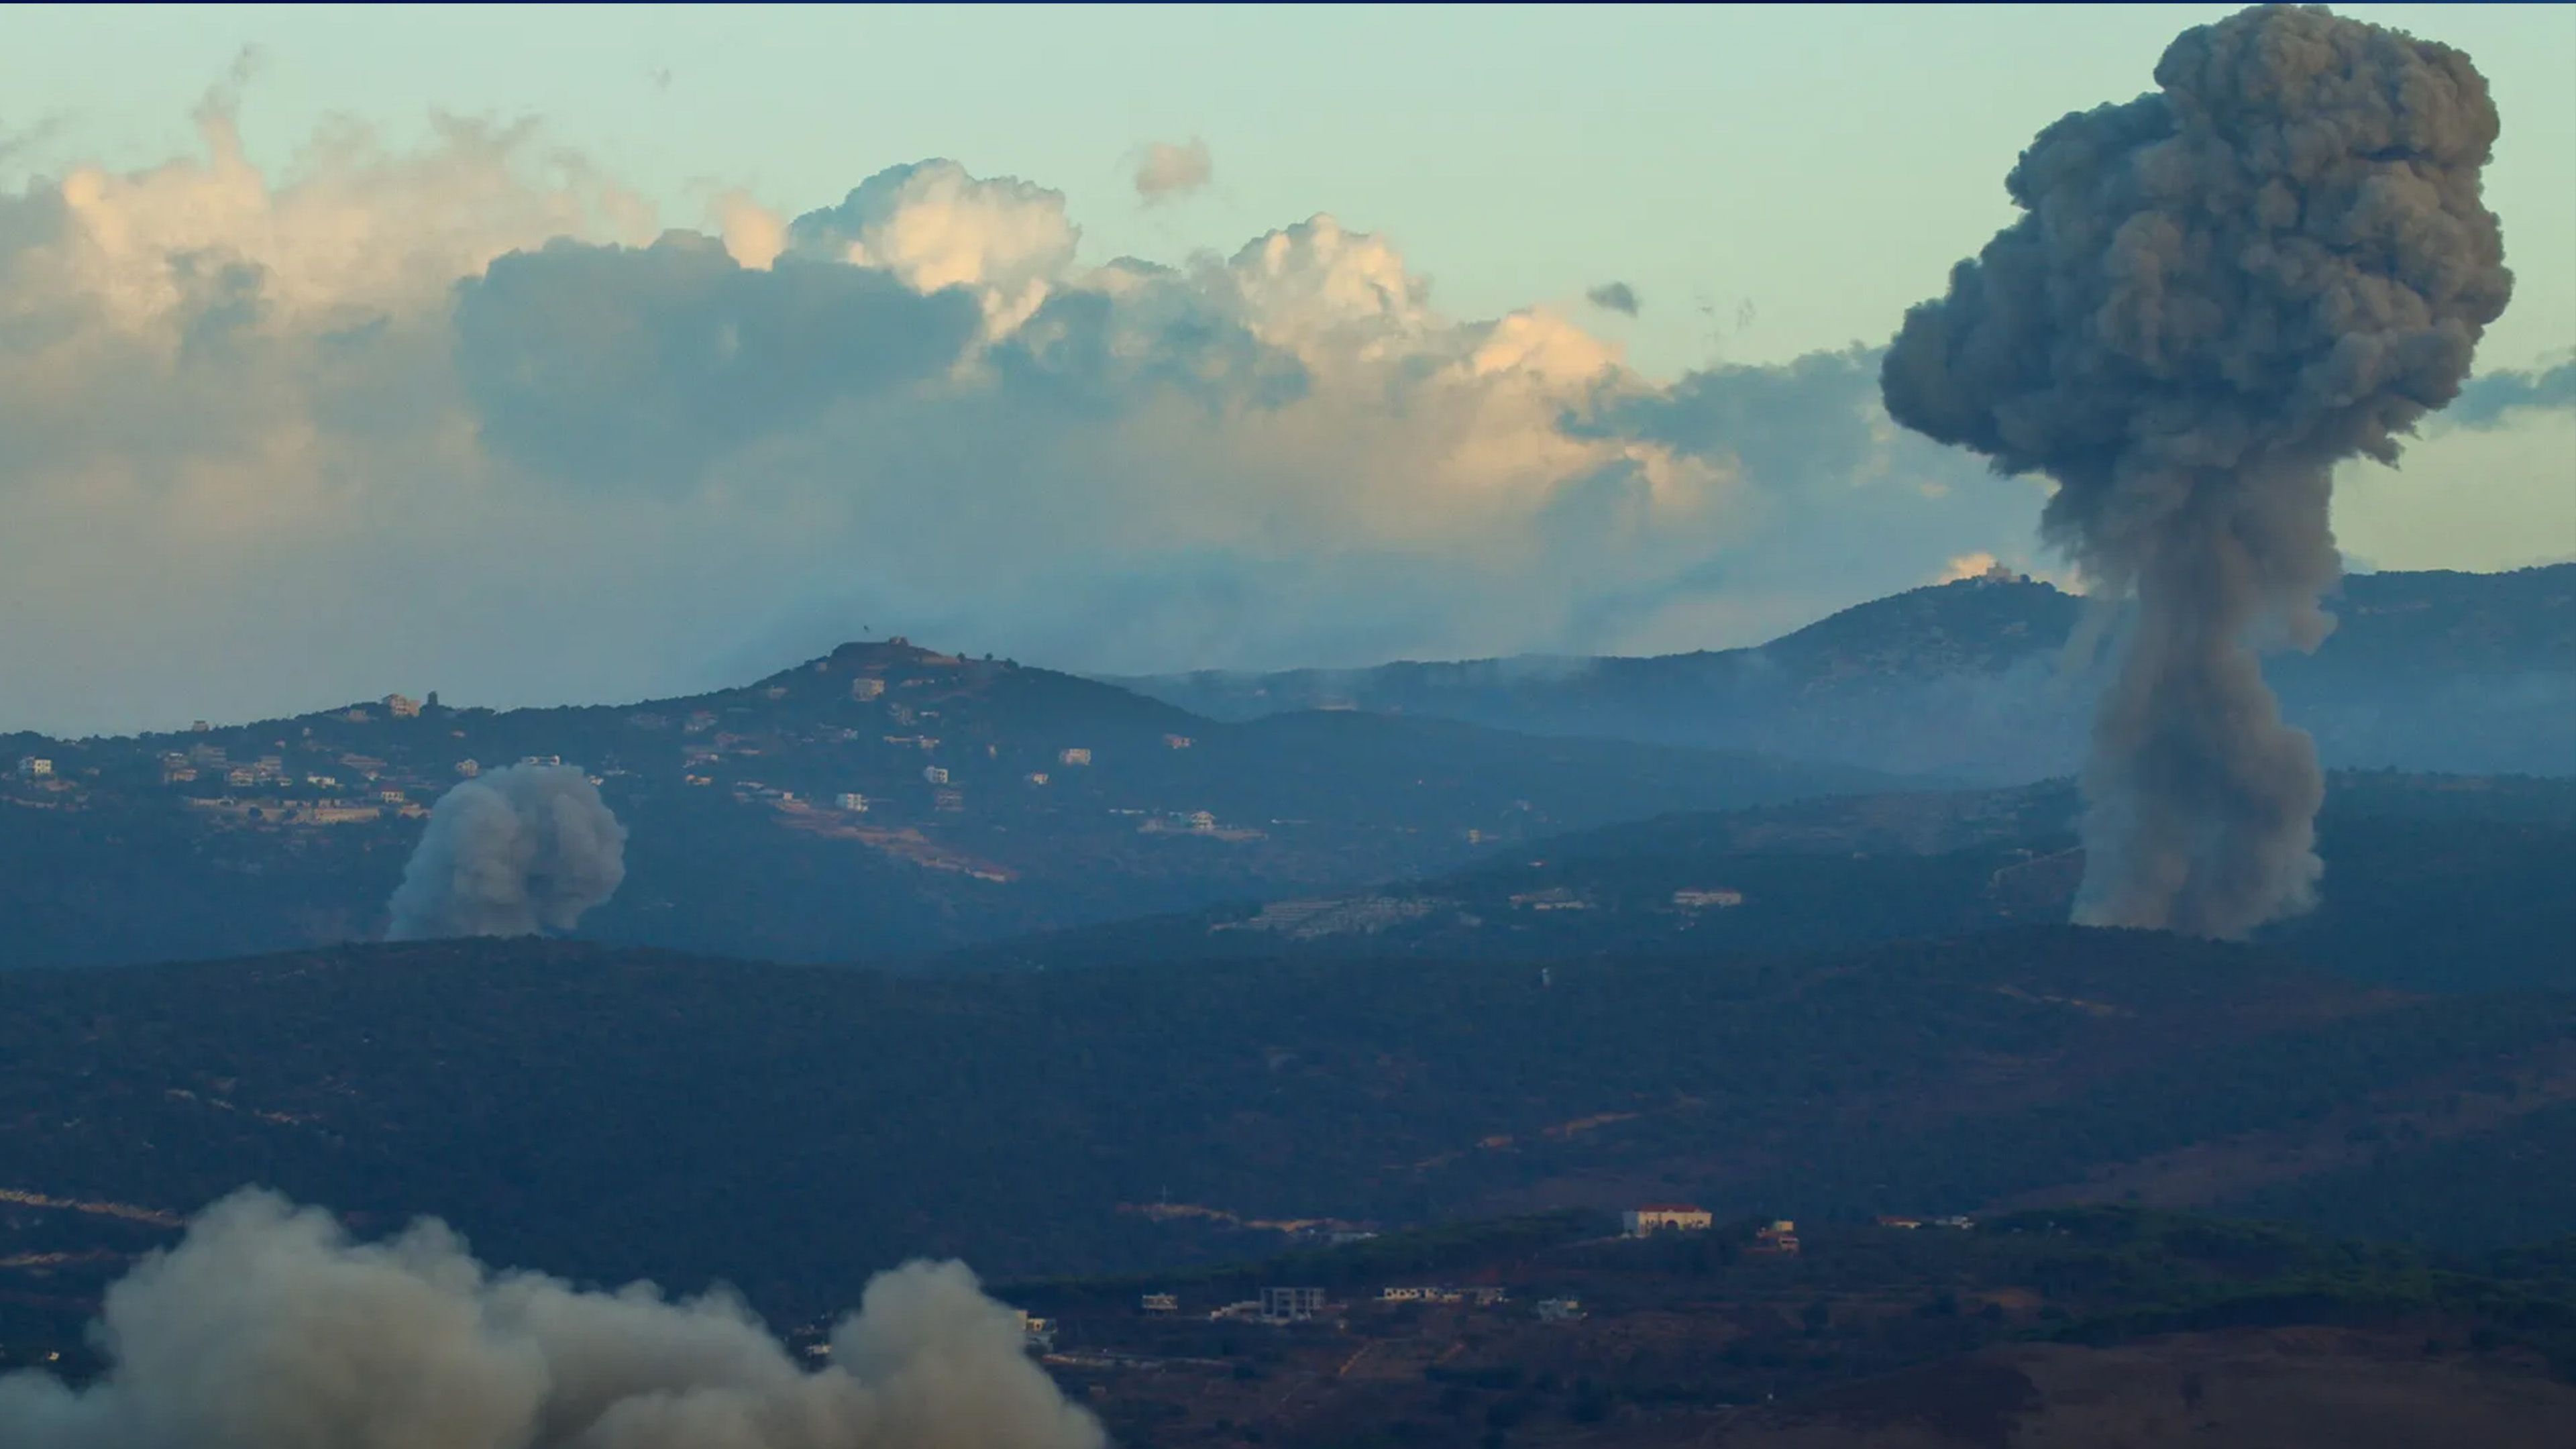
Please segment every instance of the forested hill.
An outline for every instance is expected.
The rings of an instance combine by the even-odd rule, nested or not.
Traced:
[[[916,1253],[961,1254],[993,1274],[1073,1273],[1240,1254],[1291,1229],[1692,1197],[1720,1210],[1828,1218],[2097,1197],[2222,1206],[2258,1201],[2346,1231],[2498,1244],[2576,1230],[2576,995],[2407,995],[2325,977],[2262,950],[2052,926],[1791,960],[1662,957],[1537,965],[1358,959],[935,976],[769,965],[525,940],[363,947],[187,965],[0,973],[0,1187],[17,1195],[0,1256],[135,1251],[208,1200],[254,1180],[386,1226],[420,1212],[448,1217],[491,1259],[603,1279],[738,1282],[762,1302],[793,1310],[848,1302],[867,1272]]]

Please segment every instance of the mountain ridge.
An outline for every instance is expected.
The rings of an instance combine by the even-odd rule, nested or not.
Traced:
[[[2092,695],[2104,680],[2105,650],[2068,650],[2086,624],[2086,601],[2044,582],[2000,571],[1859,603],[1761,645],[1656,656],[1533,656],[1448,662],[1403,661],[1362,669],[1120,677],[1127,685],[1221,719],[1324,705],[1455,718],[1519,729],[1777,750],[1906,773],[1942,775],[1966,783],[2010,784],[2072,771],[2080,761]],[[2557,723],[2576,703],[2576,563],[2485,574],[2433,570],[2349,575],[2327,606],[2340,623],[2314,655],[2276,654],[2265,665],[2292,721],[2310,729],[2330,766],[2576,775],[2576,734]],[[2106,641],[2117,621],[2107,615],[2090,625]]]

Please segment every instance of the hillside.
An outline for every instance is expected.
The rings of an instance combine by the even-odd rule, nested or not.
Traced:
[[[2407,995],[2325,977],[2266,951],[2054,926],[1797,959],[1641,958],[1537,966],[1359,959],[936,976],[730,962],[535,940],[357,947],[217,963],[0,973],[0,1233],[1,1291],[75,1296],[80,1262],[109,1265],[212,1197],[254,1180],[382,1226],[424,1211],[453,1221],[487,1258],[599,1279],[734,1280],[767,1307],[802,1314],[847,1301],[867,1272],[914,1253],[962,1254],[991,1274],[1065,1273],[1186,1263],[1335,1222],[1386,1228],[1450,1217],[1692,1196],[1719,1210],[1816,1217],[1947,1212],[2103,1195],[2202,1206],[2338,1183],[2337,1225],[2381,1237],[2436,1230],[2493,1245],[2576,1230],[2576,1160],[2486,1147],[2561,1132],[2576,1091],[2576,994]]]
[[[1122,681],[1157,697],[1221,719],[1331,706],[1464,720],[1517,730],[1761,750],[1980,783],[2013,783],[2070,773],[2081,759],[2091,698],[2102,680],[2102,662],[2070,663],[2067,644],[2085,618],[2081,599],[2019,576],[1988,575],[1863,603],[1760,647],[1643,658],[1538,657],[1251,675],[1208,672]],[[2576,563],[2487,575],[2439,572],[2352,575],[2330,605],[2340,624],[2314,656],[2279,655],[2266,665],[2291,720],[2312,732],[2331,767],[2576,775]]]
[[[2336,1241],[2277,1226],[2117,1207],[2006,1214],[1959,1227],[1799,1222],[1795,1254],[1764,1251],[1753,1221],[1645,1241],[1605,1238],[1606,1222],[1573,1213],[1454,1225],[1207,1273],[1005,1288],[1055,1324],[1051,1368],[1094,1393],[1120,1442],[1180,1449],[1240,1443],[1246,1424],[1283,1449],[1365,1446],[1840,1446],[1857,1449],[2180,1443],[2274,1449],[2458,1443],[2555,1449],[2576,1412],[2576,1276],[2549,1254],[2458,1255]],[[1269,1324],[1207,1316],[1278,1283],[1322,1288],[1329,1312],[1307,1323]],[[1145,1292],[1170,1293],[1176,1312],[1140,1312]]]
[[[1305,956],[1536,961],[1820,950],[2065,919],[2084,863],[2071,826],[2079,807],[2070,783],[2006,789],[1851,796],[1720,813],[1676,813],[1548,839],[1464,870],[1341,893],[1287,898],[1057,932],[948,954],[942,965],[977,968],[1066,967],[1143,959],[1175,961]],[[2565,944],[2576,939],[2576,904],[2561,884],[2576,876],[2576,781],[2368,773],[2332,776],[2318,844],[2328,867],[2317,911],[2266,930],[2266,943],[2345,978],[2422,990],[2576,987]]]
[[[630,834],[625,885],[581,927],[598,940],[784,959],[883,958],[1055,927],[1455,866],[1504,841],[1690,806],[1727,807],[1888,785],[1887,776],[1752,754],[1527,736],[1443,721],[1318,712],[1223,725],[1110,686],[1046,670],[946,656],[898,642],[855,645],[733,691],[619,707],[493,711],[401,702],[170,736],[70,741],[0,737],[0,758],[48,761],[50,774],[0,777],[0,967],[185,958],[374,938],[428,803],[471,770],[536,757],[586,766]]]

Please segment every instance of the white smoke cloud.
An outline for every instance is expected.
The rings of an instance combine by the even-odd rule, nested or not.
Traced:
[[[2038,495],[1976,482],[1977,466],[1887,425],[1861,353],[1654,382],[1574,320],[1537,306],[1492,319],[1450,318],[1392,241],[1320,215],[1178,265],[1085,261],[1062,195],[935,160],[877,173],[834,206],[795,217],[727,193],[703,235],[662,231],[647,209],[526,134],[453,125],[425,152],[385,155],[358,137],[323,137],[285,178],[248,165],[219,106],[207,114],[204,155],[131,175],[87,169],[0,200],[0,658],[6,723],[77,731],[270,714],[436,683],[449,698],[504,703],[630,698],[702,687],[833,645],[867,619],[956,646],[1096,672],[1377,662],[1381,657],[1683,648],[1756,640],[2028,528]]]
[[[207,1209],[177,1248],[146,1260],[107,1293],[99,1333],[109,1370],[80,1390],[38,1371],[0,1377],[0,1441],[15,1449],[1104,1449],[1097,1421],[1067,1402],[1026,1355],[1017,1317],[982,1294],[964,1265],[916,1263],[878,1277],[833,1334],[827,1366],[802,1367],[737,1300],[721,1293],[676,1302],[641,1283],[613,1293],[585,1292],[543,1275],[487,1270],[443,1224],[426,1220],[386,1243],[355,1243],[328,1214],[247,1189]]]
[[[453,786],[432,808],[428,825],[390,902],[389,940],[472,936],[510,936],[569,930],[585,911],[607,900],[622,881],[625,832],[581,768],[525,764],[506,767]]]
[[[1213,178],[1212,156],[1204,140],[1196,138],[1181,144],[1158,142],[1147,145],[1132,180],[1138,196],[1149,204],[1194,192],[1207,186]]]

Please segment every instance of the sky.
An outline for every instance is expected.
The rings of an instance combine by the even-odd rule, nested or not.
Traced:
[[[1985,554],[2049,572],[2033,531],[2044,490],[1896,430],[1876,407],[1874,348],[2012,213],[2001,179],[2031,135],[2060,114],[2142,92],[2166,41],[2226,7],[730,8],[52,7],[14,13],[0,83],[0,729],[125,730],[311,708],[400,689],[490,705],[632,698],[756,676],[865,630],[1107,673],[1743,645]],[[2464,48],[2490,80],[2504,127],[2486,182],[2518,280],[2477,361],[2491,408],[2429,425],[2398,468],[2356,463],[2338,477],[2337,530],[2354,567],[2495,569],[2576,556],[2576,407],[2550,371],[2576,356],[2576,6],[2343,7]]]

